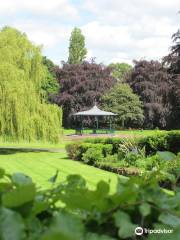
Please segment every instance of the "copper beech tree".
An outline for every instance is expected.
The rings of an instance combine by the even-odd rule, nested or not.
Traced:
[[[171,47],[171,51],[169,55],[164,58],[164,64],[167,69],[169,73],[172,77],[172,89],[171,96],[170,100],[172,105],[171,127],[179,129],[180,127],[180,30],[179,30],[172,36],[173,42],[173,46]]]
[[[127,78],[127,82],[132,88],[134,92],[140,96],[140,100],[143,102],[144,108],[144,116],[145,114],[144,127],[147,128],[153,128],[157,127],[162,128],[167,128],[171,117],[172,110],[172,106],[170,102],[170,98],[172,91],[172,77],[162,65],[159,61],[150,61],[142,60],[140,61],[134,61],[135,65],[133,69]]]
[[[59,105],[63,107],[63,123],[65,127],[70,127],[71,118],[71,114],[81,110],[85,110],[93,106],[94,102],[100,103],[102,97],[109,89],[113,87],[116,81],[111,75],[111,68],[105,66],[101,64],[97,64],[93,61],[89,62],[84,62],[81,64],[72,64],[64,63],[60,69],[59,67],[55,69],[57,79],[61,87],[60,88],[59,93],[54,96],[52,100]]]

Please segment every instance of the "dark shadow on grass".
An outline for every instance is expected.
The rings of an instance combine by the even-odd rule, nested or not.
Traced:
[[[0,147],[0,155],[7,155],[19,153],[28,153],[33,152],[37,153],[44,152],[54,152],[49,149],[43,149],[37,148],[39,149],[33,148],[24,148],[8,147]]]

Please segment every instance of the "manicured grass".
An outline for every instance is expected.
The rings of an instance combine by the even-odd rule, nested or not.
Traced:
[[[48,179],[55,174],[56,170],[59,169],[58,181],[62,181],[65,180],[66,176],[70,174],[79,174],[87,180],[87,184],[91,187],[95,187],[97,182],[101,180],[111,181],[111,190],[114,190],[117,182],[117,176],[116,174],[105,171],[74,161],[67,159],[66,153],[64,148],[68,140],[65,137],[60,143],[56,144],[52,144],[39,142],[31,143],[26,142],[12,143],[6,143],[0,140],[0,167],[4,168],[7,172],[11,173],[16,172],[23,172],[28,175],[32,177],[34,182],[39,186],[46,188],[50,186]],[[127,130],[125,131],[118,131],[115,133],[120,134],[119,137],[127,136],[146,136],[162,132],[158,130]],[[64,130],[64,135],[73,134],[73,130]],[[45,151],[45,149],[49,149],[55,151],[60,151],[58,152],[53,152]],[[10,147],[15,148],[11,150],[5,148]]]
[[[5,142],[0,140],[0,147],[11,147],[28,148],[39,148],[56,149],[60,149],[64,148],[67,142],[62,139],[59,143],[55,144],[48,143],[44,142],[45,143],[41,142],[22,142],[24,141],[18,142]]]
[[[167,131],[161,130],[117,130],[113,133],[115,134],[126,135],[144,136],[147,136],[159,133],[165,132]],[[75,130],[73,129],[64,129],[63,132],[64,135],[71,135],[75,134]],[[88,134],[92,133],[92,130],[86,129],[88,130],[84,130],[84,134]]]
[[[67,143],[67,140],[69,144],[70,138],[68,141],[67,136],[67,135],[71,135],[75,134],[75,130],[73,129],[64,129],[63,132],[63,136],[60,138],[62,139],[59,143],[55,144],[48,143],[44,142],[31,142],[31,143],[23,141],[19,142],[4,142],[0,137],[0,147],[17,147],[22,148],[20,147],[27,148],[40,148],[55,149],[59,149],[64,148]],[[143,137],[159,133],[165,132],[167,131],[155,130],[122,130],[120,131],[115,131],[115,135],[117,135],[117,137],[129,137],[127,136],[134,137]],[[83,133],[88,134],[92,133],[92,130],[87,130]],[[105,135],[102,137],[106,137]]]
[[[0,153],[0,167],[5,169],[9,173],[22,172],[32,177],[33,180],[39,187],[46,188],[50,187],[52,185],[47,180],[54,175],[57,169],[59,170],[59,174],[57,182],[65,180],[67,175],[72,174],[78,174],[84,177],[87,181],[88,187],[94,188],[99,180],[103,180],[107,182],[110,180],[111,182],[111,191],[114,191],[117,181],[117,176],[116,174],[101,170],[72,160],[67,159],[66,153],[64,150],[60,152],[43,152],[28,150],[16,149],[10,150],[6,149],[2,150],[1,148]]]

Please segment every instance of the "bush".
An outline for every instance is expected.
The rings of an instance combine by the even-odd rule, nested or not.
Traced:
[[[108,144],[112,145],[112,155],[118,153],[119,146],[123,141],[123,139],[117,138],[96,138],[94,139],[86,139],[85,142],[97,144],[100,143],[106,145],[104,144]]]
[[[113,163],[117,163],[118,161],[118,155],[116,154],[112,155],[109,155],[103,159],[104,164],[105,162],[110,164]]]
[[[112,155],[112,150],[113,146],[110,144],[106,144],[102,145],[102,152],[104,157],[107,157],[108,155]]]
[[[80,143],[73,143],[66,145],[66,150],[68,154],[68,157],[75,160],[83,161],[83,158],[84,154],[89,150],[87,149],[91,149],[91,152],[95,152],[97,151],[101,152],[102,156],[103,157],[107,157],[107,156],[112,154],[112,146],[111,144],[107,144],[97,143],[98,144],[86,142],[82,142]]]
[[[167,151],[174,152],[172,153],[176,153],[180,152],[180,131],[173,131],[169,133],[168,133],[166,137],[166,142],[167,140],[168,146]]]
[[[107,170],[119,173],[118,168],[130,168],[132,167],[140,169],[140,172],[147,171],[162,170],[164,178],[170,176],[169,174],[173,175],[177,178],[178,174],[176,170],[173,170],[173,166],[177,166],[178,156],[174,161],[169,161],[172,157],[176,156],[173,154],[180,151],[180,131],[172,131],[167,133],[151,136],[141,139],[128,139],[106,138],[87,139],[83,142],[72,144],[66,147],[69,157],[80,161],[84,161],[85,163],[92,164],[100,168],[104,168]]]
[[[94,163],[99,161],[100,162],[101,162],[103,158],[102,149],[98,148],[100,149],[96,148],[97,149],[93,148],[89,148],[85,153],[83,153],[82,159],[85,163],[93,165]]]
[[[180,152],[180,131],[169,131],[169,132],[157,134],[143,138],[137,139],[132,140],[135,142],[136,142],[139,147],[145,147],[147,155],[156,153],[158,151],[168,151],[176,153]],[[107,144],[111,144],[112,146],[112,155],[116,153],[118,153],[119,147],[119,145],[124,143],[125,141],[129,141],[128,139],[118,138],[97,138],[93,139],[87,139],[84,141],[88,143],[92,143],[96,144],[98,143]]]
[[[180,131],[169,131],[171,132],[156,135],[147,137],[139,140],[139,146],[144,146],[146,150],[146,154],[148,155],[156,153],[158,151],[169,151],[175,153],[176,153],[180,152]]]
[[[66,150],[69,158],[74,160],[78,160],[79,152],[80,143],[69,143],[71,144],[67,144],[65,147]]]

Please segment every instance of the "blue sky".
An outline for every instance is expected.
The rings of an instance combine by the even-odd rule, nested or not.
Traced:
[[[177,13],[180,9],[180,1],[178,0],[94,0],[33,0],[29,1],[21,0],[6,0],[0,2],[0,26],[10,25],[26,33],[35,44],[43,46],[43,54],[49,57],[57,64],[63,60],[66,61],[68,57],[68,49],[70,33],[75,26],[80,27],[86,39],[86,46],[88,50],[87,60],[94,56],[97,62],[108,64],[112,62],[126,62],[131,63],[133,59],[155,59],[160,60],[164,55],[168,53],[171,42],[171,36],[180,26],[180,14]]]

